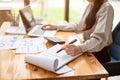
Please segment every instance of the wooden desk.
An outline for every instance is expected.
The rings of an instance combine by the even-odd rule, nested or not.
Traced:
[[[98,61],[91,53],[86,53],[73,61],[68,64],[68,66],[72,68],[73,70],[71,72],[59,75],[45,70],[39,67],[26,63],[25,64],[24,58],[25,54],[15,54],[15,51],[13,50],[0,50],[0,80],[4,80],[8,79],[11,80],[16,79],[14,80],[18,79],[22,80],[23,79],[30,79],[53,80],[78,80],[89,79],[102,78],[106,78],[108,77],[108,73]],[[55,35],[60,36],[61,36],[67,40],[67,39],[66,35],[67,36],[71,34],[71,35],[75,35],[74,34],[73,32],[59,32]],[[4,30],[11,24],[7,23],[4,23],[1,28],[0,31],[0,35],[5,35],[4,32]],[[48,48],[49,47],[53,46],[53,44],[49,43],[47,43]],[[60,35],[63,34],[65,35]]]

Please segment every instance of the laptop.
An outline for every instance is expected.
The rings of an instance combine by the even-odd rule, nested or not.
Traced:
[[[45,30],[41,29],[42,25],[36,25],[36,22],[32,12],[32,10],[30,6],[31,5],[26,6],[23,8],[19,10],[20,15],[24,26],[24,29],[23,27],[11,27],[13,32],[13,28],[15,29],[14,32],[15,34],[15,30],[17,34],[19,31],[19,35],[20,33],[25,34],[25,31],[27,35],[32,36],[37,36],[50,37],[54,37],[57,31],[58,30]]]
[[[57,30],[43,30],[41,29],[42,25],[36,25],[35,19],[33,15],[32,10],[29,4],[28,6],[24,7],[24,8],[19,10],[20,15],[26,30],[27,34],[30,36],[41,36],[48,37],[52,37],[56,34]]]

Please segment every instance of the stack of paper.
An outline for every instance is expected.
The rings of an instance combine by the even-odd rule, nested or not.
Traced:
[[[0,36],[0,50],[3,49],[16,49],[16,53],[36,53],[44,51],[47,49],[45,39],[43,37],[33,38],[24,38],[23,40],[23,36]]]

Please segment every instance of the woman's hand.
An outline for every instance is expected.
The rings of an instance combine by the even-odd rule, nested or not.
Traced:
[[[56,30],[57,28],[57,26],[55,25],[50,24],[46,24],[42,26],[42,29],[45,30]]]
[[[68,44],[64,46],[64,49],[68,55],[74,56],[78,54],[82,53],[82,51],[80,47],[81,46],[76,46],[73,44]]]

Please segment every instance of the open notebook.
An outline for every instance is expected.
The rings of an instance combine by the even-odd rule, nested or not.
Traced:
[[[58,50],[62,48],[63,47],[59,44],[56,44],[56,45],[41,53],[36,55],[30,55],[30,54],[25,56],[25,61],[32,64],[40,67],[47,70],[60,74],[60,71],[58,70],[60,70],[68,63],[81,55],[83,54],[81,52],[79,55],[73,56],[67,55],[65,51],[64,50],[58,53],[56,53]]]

